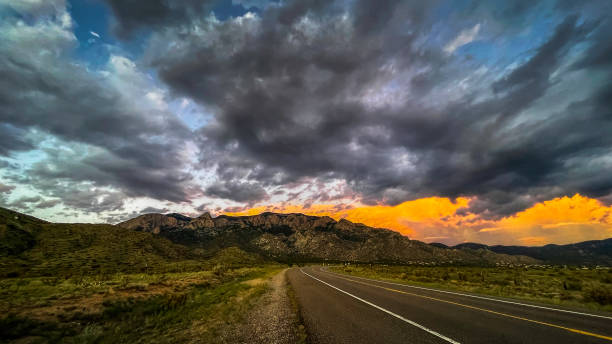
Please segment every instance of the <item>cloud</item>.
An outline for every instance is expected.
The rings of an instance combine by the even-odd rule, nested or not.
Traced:
[[[65,149],[46,149],[48,158],[40,162],[33,164],[28,173],[29,180],[26,181],[31,184],[38,184],[37,180],[43,181],[50,180],[73,182],[92,182],[99,187],[113,186],[121,190],[127,196],[135,197],[148,196],[156,199],[169,200],[179,202],[187,200],[187,193],[183,188],[191,179],[190,175],[182,173],[161,175],[159,169],[143,166],[141,162],[121,158],[104,150],[89,149],[71,152]]]
[[[226,212],[231,215],[253,215],[268,211],[274,211],[286,213],[297,212],[320,216],[328,216],[338,219],[344,218],[351,221],[365,224],[371,226],[392,229],[411,236],[416,233],[410,228],[410,223],[426,223],[438,221],[442,218],[452,216],[460,209],[467,206],[470,200],[466,198],[459,198],[453,202],[449,198],[431,197],[406,202],[393,206],[380,205],[368,206],[360,206],[345,208],[330,204],[313,204],[308,207],[304,207],[300,205],[289,205],[277,207],[273,206],[249,208],[238,212]]]
[[[9,7],[23,15],[28,15],[39,16],[60,14],[61,15],[65,14],[66,2],[65,0],[26,0],[22,1],[4,0],[0,0],[0,8],[5,6]]]
[[[20,182],[39,187],[41,191],[52,197],[64,196],[71,199],[64,204],[87,210],[115,209],[119,202],[110,195],[137,197],[145,196],[178,202],[188,201],[192,194],[191,178],[185,171],[185,147],[191,134],[190,130],[157,99],[146,97],[153,92],[164,93],[151,84],[149,77],[141,72],[133,61],[120,55],[112,55],[107,64],[98,72],[72,60],[72,53],[77,44],[75,37],[63,18],[40,15],[27,24],[10,16],[0,24],[0,73],[4,76],[0,81],[0,141],[4,142],[0,154],[7,155],[36,149],[36,156],[47,158],[30,164]],[[71,182],[75,184],[88,183],[100,188],[109,188],[118,193],[101,194],[105,201],[73,200],[78,195],[92,195],[79,192],[73,195],[65,195],[62,190],[52,190],[62,184]]]
[[[480,23],[469,29],[467,29],[460,32],[458,36],[454,39],[445,45],[443,50],[447,53],[451,54],[458,48],[462,46],[470,43],[475,40],[480,30]]]
[[[339,209],[334,205],[314,204],[307,208],[300,205],[290,205],[282,207],[259,207],[247,209],[225,210],[228,215],[252,215],[267,211],[274,211],[286,213],[298,212],[318,216],[329,216],[337,220],[342,218],[375,227],[381,227],[395,230],[414,239],[430,242],[439,241],[452,245],[464,242],[476,242],[488,244],[523,245],[539,245],[547,243],[565,244],[589,240],[605,239],[612,236],[612,207],[606,206],[597,200],[576,194],[572,197],[561,197],[537,203],[523,211],[495,220],[488,219],[474,213],[462,211],[469,208],[476,199],[460,198],[453,201],[447,198],[433,197],[404,202],[395,206],[358,206],[348,209]]]
[[[39,203],[35,205],[35,208],[40,209],[44,209],[51,208],[57,205],[62,203],[63,202],[59,199],[52,199],[50,200],[43,200],[39,202]]]
[[[121,45],[109,46],[110,60],[94,66],[78,59],[78,42],[64,1],[37,2],[3,13],[0,35],[0,155],[13,166],[2,170],[3,178],[13,185],[32,186],[46,199],[69,199],[64,205],[119,218],[118,212],[134,198],[168,202],[188,208],[193,200],[219,209],[269,203],[279,207],[298,201],[308,208],[327,202],[344,209],[358,203],[365,206],[396,206],[423,199],[471,200],[453,212],[464,221],[500,221],[542,202],[576,193],[601,200],[612,198],[610,115],[609,22],[601,10],[603,2],[592,2],[579,6],[521,1],[502,3],[479,2],[448,12],[449,2],[363,1],[288,1],[260,7],[253,13],[218,17],[211,13],[217,2],[155,0],[144,2],[107,0]],[[203,124],[186,126],[173,112],[187,111],[193,105],[209,116]],[[439,232],[426,236],[456,238],[443,221]],[[121,48],[141,44],[142,52],[123,53]],[[533,241],[543,236],[535,232],[523,235]],[[479,45],[458,48],[477,39]]]
[[[0,205],[5,206],[7,206],[7,199],[8,197],[16,187],[12,185],[7,185],[0,182]]]
[[[606,32],[612,31],[612,21],[607,20],[597,24],[601,27],[595,33],[588,49],[577,62],[574,63],[573,68],[578,69],[583,69],[594,68],[598,70],[608,70],[612,63],[611,59],[609,58],[612,53],[612,42],[606,38]],[[609,3],[607,7],[610,7]]]
[[[253,8],[253,7],[261,9],[264,9],[270,5],[270,1],[266,0],[233,0],[231,1],[233,5],[240,5],[247,9]]]
[[[209,196],[233,200],[237,202],[248,202],[259,201],[267,199],[268,195],[264,188],[260,184],[244,182],[233,180],[229,180],[213,184],[206,188],[205,193]]]
[[[15,127],[7,123],[0,123],[0,156],[9,156],[12,152],[32,150],[35,146],[33,142],[27,138],[27,130],[21,128]]]
[[[15,186],[9,185],[7,185],[0,183],[0,193],[8,193],[15,189]]]
[[[483,235],[487,235],[497,242],[509,242],[508,237],[518,244],[527,245],[539,245],[545,243],[555,243],[564,244],[582,241],[608,238],[612,236],[612,207],[607,207],[597,200],[588,198],[577,194],[572,197],[562,197],[538,203],[523,211],[501,219],[489,227],[481,229]]]
[[[166,25],[173,24],[180,24],[188,22],[193,18],[205,14],[207,9],[208,11],[217,1],[188,0],[179,2],[175,2],[167,0],[149,0],[144,2],[140,2],[119,0],[105,0],[112,10],[115,16],[116,24],[115,30],[118,35],[123,38],[128,38],[135,31],[150,27],[157,28],[162,28]]]
[[[605,108],[597,107],[609,85],[589,85],[583,99],[570,96],[555,104],[553,113],[542,104],[558,90],[569,85],[564,78],[575,47],[600,28],[573,15],[561,18],[548,36],[513,68],[473,68],[469,59],[448,55],[443,46],[423,45],[421,39],[430,34],[433,25],[422,17],[433,9],[425,5],[390,2],[372,8],[360,1],[352,5],[330,2],[301,5],[294,3],[269,8],[260,13],[221,21],[211,17],[191,18],[191,26],[170,27],[153,35],[145,57],[174,91],[214,110],[214,120],[198,131],[202,166],[215,168],[220,183],[233,179],[267,188],[291,184],[308,177],[323,180],[343,179],[366,203],[397,204],[407,200],[433,196],[455,197],[477,195],[483,208],[499,218],[542,200],[579,192],[595,197],[612,192],[602,166],[595,166],[588,178],[572,161],[605,155],[611,144],[605,135],[593,135],[593,131],[610,130],[610,124],[599,115]],[[480,23],[460,34],[447,51],[476,38],[481,27]],[[516,19],[527,14],[530,6],[508,9]],[[600,176],[598,183],[589,188],[594,175]],[[576,78],[586,82],[586,74],[574,74]]]
[[[150,207],[146,207],[140,211],[141,214],[154,213],[166,213],[170,210],[167,208],[160,208]]]
[[[19,209],[29,209],[30,205],[34,204],[32,203],[37,203],[43,199],[40,196],[36,195],[34,196],[23,196],[17,199],[16,199],[8,204],[11,207]]]
[[[495,92],[499,92],[514,87],[525,85],[529,83],[536,84],[540,82],[548,82],[549,76],[554,69],[558,67],[559,60],[570,47],[570,43],[578,37],[582,38],[588,29],[585,27],[576,27],[577,16],[568,16],[562,23],[558,25],[554,34],[548,41],[539,47],[537,53],[521,66],[515,69],[508,75],[502,79],[495,82],[492,86]]]

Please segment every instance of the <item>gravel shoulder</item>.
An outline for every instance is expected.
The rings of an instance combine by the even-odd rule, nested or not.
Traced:
[[[301,343],[305,342],[305,336],[303,326],[301,326],[297,308],[290,296],[290,286],[287,282],[286,269],[275,275],[267,281],[260,281],[260,283],[267,283],[268,290],[247,313],[243,322],[224,338],[223,342],[230,343],[254,343],[277,344]]]

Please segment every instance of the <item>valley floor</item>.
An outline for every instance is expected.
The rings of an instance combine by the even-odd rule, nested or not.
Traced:
[[[0,343],[267,343],[305,343],[308,331],[309,342],[327,342],[322,339],[348,318],[362,321],[358,312],[353,314],[340,303],[330,287],[308,278],[297,268],[287,270],[286,265],[266,263],[232,267],[227,257],[210,260],[198,270],[182,271],[173,264],[174,272],[156,273],[77,274],[63,277],[22,276],[0,279]],[[612,269],[583,269],[556,267],[507,267],[503,268],[390,266],[369,264],[331,267],[312,271],[321,279],[335,278],[334,283],[349,283],[331,273],[340,271],[345,277],[357,276],[444,289],[552,303],[556,305],[588,308],[592,311],[610,311],[612,296]],[[421,302],[400,309],[415,314],[414,310],[422,306]],[[328,319],[324,316],[331,309],[336,309],[339,314]],[[446,310],[432,315],[432,319],[445,315]],[[335,296],[327,301],[322,300],[331,292]],[[380,319],[380,314],[374,312],[373,319]],[[406,294],[397,301],[405,302]],[[195,265],[185,264],[191,270]],[[595,328],[594,333],[605,332]],[[347,284],[346,288],[358,288]]]
[[[74,279],[60,279],[45,277],[21,278],[0,279],[0,342],[17,343],[233,343],[299,343],[300,331],[295,310],[287,293],[285,271],[277,265],[221,271],[209,271],[157,274],[117,274],[110,276],[91,276]]]

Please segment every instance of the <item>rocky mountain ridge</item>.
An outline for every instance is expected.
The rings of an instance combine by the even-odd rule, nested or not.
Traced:
[[[452,250],[435,247],[409,238],[391,230],[366,226],[343,219],[338,221],[326,216],[322,217],[297,214],[264,213],[252,216],[230,216],[222,215],[213,218],[210,214],[206,213],[196,218],[192,218],[178,214],[145,214],[117,225],[130,230],[145,231],[164,236],[177,243],[209,249],[218,249],[230,246],[235,246],[278,260],[379,262],[426,264],[528,264],[538,263],[535,259],[522,256],[514,256],[499,254],[486,250]]]

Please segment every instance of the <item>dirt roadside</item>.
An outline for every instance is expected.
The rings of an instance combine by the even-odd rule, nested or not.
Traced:
[[[291,298],[291,289],[286,276],[287,268],[268,280],[268,291],[246,315],[244,321],[230,332],[223,336],[222,342],[227,343],[249,343],[282,344],[305,343],[305,332],[300,320],[296,304]]]

